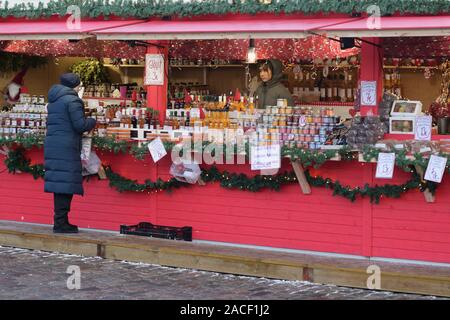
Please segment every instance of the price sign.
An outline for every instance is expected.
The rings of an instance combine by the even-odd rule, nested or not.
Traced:
[[[165,148],[160,138],[158,137],[148,144],[148,148],[152,157],[152,158],[155,163],[165,156],[167,153]]]
[[[145,85],[164,85],[164,76],[165,66],[164,59],[163,55],[159,54],[146,54],[145,67]]]
[[[421,140],[430,141],[431,139],[432,120],[432,116],[417,116],[416,119],[415,136],[415,140]]]
[[[268,146],[264,146],[252,147],[251,154],[251,170],[260,170],[275,169],[279,169],[281,165],[280,145],[272,145]]]
[[[447,161],[447,158],[442,157],[434,155],[431,155],[427,168],[424,178],[426,180],[435,182],[439,183],[443,180],[442,179],[445,169]]]
[[[380,178],[391,179],[393,176],[395,160],[395,153],[379,153],[378,158],[376,172],[376,178]]]
[[[377,82],[375,81],[361,81],[361,105],[370,106],[376,106],[376,94]]]

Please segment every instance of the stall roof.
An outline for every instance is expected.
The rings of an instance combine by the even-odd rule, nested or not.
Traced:
[[[10,21],[0,22],[0,40],[33,40],[66,39],[74,39],[74,40],[86,38],[92,36],[91,32],[109,28],[129,26],[138,23],[143,21],[141,20],[92,21],[80,21],[79,28],[74,28],[77,26],[70,24],[73,22],[66,20],[50,21]]]
[[[445,16],[406,16],[367,18],[345,22],[327,26],[323,26],[319,28],[320,33],[325,33],[329,36],[342,37],[400,37],[423,36],[446,36],[450,35],[450,15]]]
[[[163,21],[159,20],[149,21],[129,26],[106,29],[94,32],[99,40],[187,40],[216,39],[236,39],[257,38],[303,38],[309,35],[307,32],[322,27],[355,20],[361,18],[327,18],[295,19],[282,17],[278,19],[213,20],[191,20]]]

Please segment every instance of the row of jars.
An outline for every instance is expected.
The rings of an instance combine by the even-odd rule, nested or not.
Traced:
[[[0,127],[19,127],[26,128],[24,127],[31,128],[45,128],[46,126],[46,119],[31,119],[17,118],[19,119],[11,118],[0,118]]]
[[[312,141],[310,142],[299,141],[295,141],[279,140],[280,141],[270,140],[261,139],[257,141],[257,145],[259,146],[263,146],[278,145],[293,148],[297,147],[298,148],[308,149],[315,150],[321,149],[321,143]]]
[[[339,117],[335,116],[306,115],[299,115],[295,114],[291,115],[284,115],[276,114],[278,115],[267,114],[262,115],[262,124],[269,124],[275,126],[285,126],[300,125],[300,123],[305,124],[335,124],[339,122]]]
[[[268,114],[276,115],[274,114],[287,115],[293,114],[300,115],[314,115],[314,112],[312,107],[302,107],[298,106],[294,107],[286,106],[288,107],[280,106],[267,106],[265,110],[265,114],[270,115]],[[319,115],[322,116],[334,116],[334,112],[332,107],[322,107],[321,106]]]
[[[271,133],[276,133],[285,134],[283,133],[292,134],[309,134],[314,135],[318,134],[325,135],[329,134],[333,131],[334,125],[316,125],[312,124],[301,127],[295,126],[267,126],[261,125],[257,127],[257,132],[266,133],[266,132]]]
[[[17,136],[17,134],[21,134],[21,135],[25,134],[36,135],[45,135],[46,133],[46,129],[44,128],[26,128],[6,127],[0,127],[0,137],[7,138],[13,138]]]
[[[266,133],[262,135],[261,134],[258,136],[259,140],[283,141],[297,141],[312,142],[316,142],[325,143],[327,139],[327,135],[322,135],[318,134],[314,135],[310,134],[303,134],[273,133]]]

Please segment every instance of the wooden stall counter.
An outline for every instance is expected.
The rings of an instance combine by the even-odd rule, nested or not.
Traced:
[[[450,263],[450,181],[447,173],[437,190],[435,203],[427,203],[418,189],[408,191],[399,198],[381,198],[379,204],[371,203],[369,198],[356,197],[354,202],[333,193],[330,189],[312,186],[310,194],[302,194],[297,181],[282,186],[278,192],[265,188],[259,192],[243,191],[238,188],[228,189],[227,182],[189,185],[168,192],[156,190],[152,192],[120,192],[110,187],[111,180],[100,180],[94,177],[84,183],[85,197],[74,197],[70,216],[71,222],[85,228],[112,230],[118,231],[121,224],[134,224],[145,221],[155,224],[180,227],[190,225],[193,229],[193,239],[268,247],[328,252],[371,257],[397,258]],[[44,185],[42,179],[35,179],[29,174],[9,174],[1,155],[0,168],[0,220],[9,220],[48,224],[53,224],[52,212],[53,204],[52,194],[43,193]],[[328,161],[318,169],[310,169],[307,173],[313,177],[324,176],[345,186],[362,188],[367,185],[402,184],[410,178],[410,174],[396,167],[393,180],[375,179],[375,163],[351,161]],[[141,162],[127,154],[115,154],[98,151],[99,156],[104,164],[109,165],[114,172],[130,179],[135,179],[142,183],[147,179],[168,181],[171,177],[169,173],[171,161],[168,155],[155,165],[148,154]],[[249,176],[255,175],[248,165],[218,165],[219,172],[243,173]],[[43,163],[43,149],[33,149],[25,154],[35,163]],[[288,159],[283,159],[281,172],[293,170]]]

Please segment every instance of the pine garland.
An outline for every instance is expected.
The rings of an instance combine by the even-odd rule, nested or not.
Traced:
[[[34,179],[43,178],[45,173],[43,164],[32,165],[30,160],[25,158],[24,149],[19,148],[15,150],[10,150],[6,159],[5,160],[5,164],[8,169],[8,172],[15,174],[17,171],[29,173],[33,175]]]
[[[448,0],[399,0],[395,1],[387,0],[272,0],[271,4],[264,4],[257,0],[215,0],[186,2],[182,0],[66,0],[50,0],[46,6],[42,3],[24,2],[10,6],[6,0],[0,9],[0,17],[25,17],[31,19],[37,19],[54,15],[65,16],[69,5],[78,5],[81,10],[82,17],[88,18],[117,16],[127,18],[147,18],[157,16],[179,16],[190,17],[209,14],[222,15],[229,14],[284,13],[302,13],[307,14],[326,13],[340,13],[349,14],[366,12],[368,6],[378,5],[383,16],[396,13],[409,14],[436,14],[449,12]]]
[[[404,193],[410,190],[418,189],[422,192],[427,189],[434,193],[438,184],[426,181],[422,181],[413,167],[410,172],[412,173],[412,178],[405,183],[400,185],[392,185],[388,184],[381,186],[376,185],[371,187],[367,183],[363,188],[357,187],[343,186],[339,182],[319,176],[312,177],[307,169],[304,174],[311,185],[317,187],[323,187],[333,190],[333,196],[341,196],[354,202],[358,196],[363,197],[370,196],[370,201],[378,204],[382,197],[398,198]],[[297,180],[294,172],[287,172],[273,176],[257,175],[253,177],[249,177],[244,174],[230,173],[226,171],[220,172],[215,166],[202,171],[201,177],[204,182],[219,182],[221,187],[229,189],[237,189],[245,191],[257,192],[266,188],[272,190],[279,191],[282,185],[293,183]],[[188,187],[190,184],[183,183],[173,178],[167,181],[159,179],[155,182],[148,180],[141,184],[134,180],[128,179],[112,171],[111,167],[107,167],[105,170],[110,186],[120,192],[146,192],[151,193],[155,192],[168,191],[182,187]],[[10,173],[14,173],[17,171],[31,173],[35,179],[44,177],[44,168],[42,164],[30,165],[30,160],[25,158],[24,148],[16,148],[18,149],[9,151],[8,156],[4,161]]]

